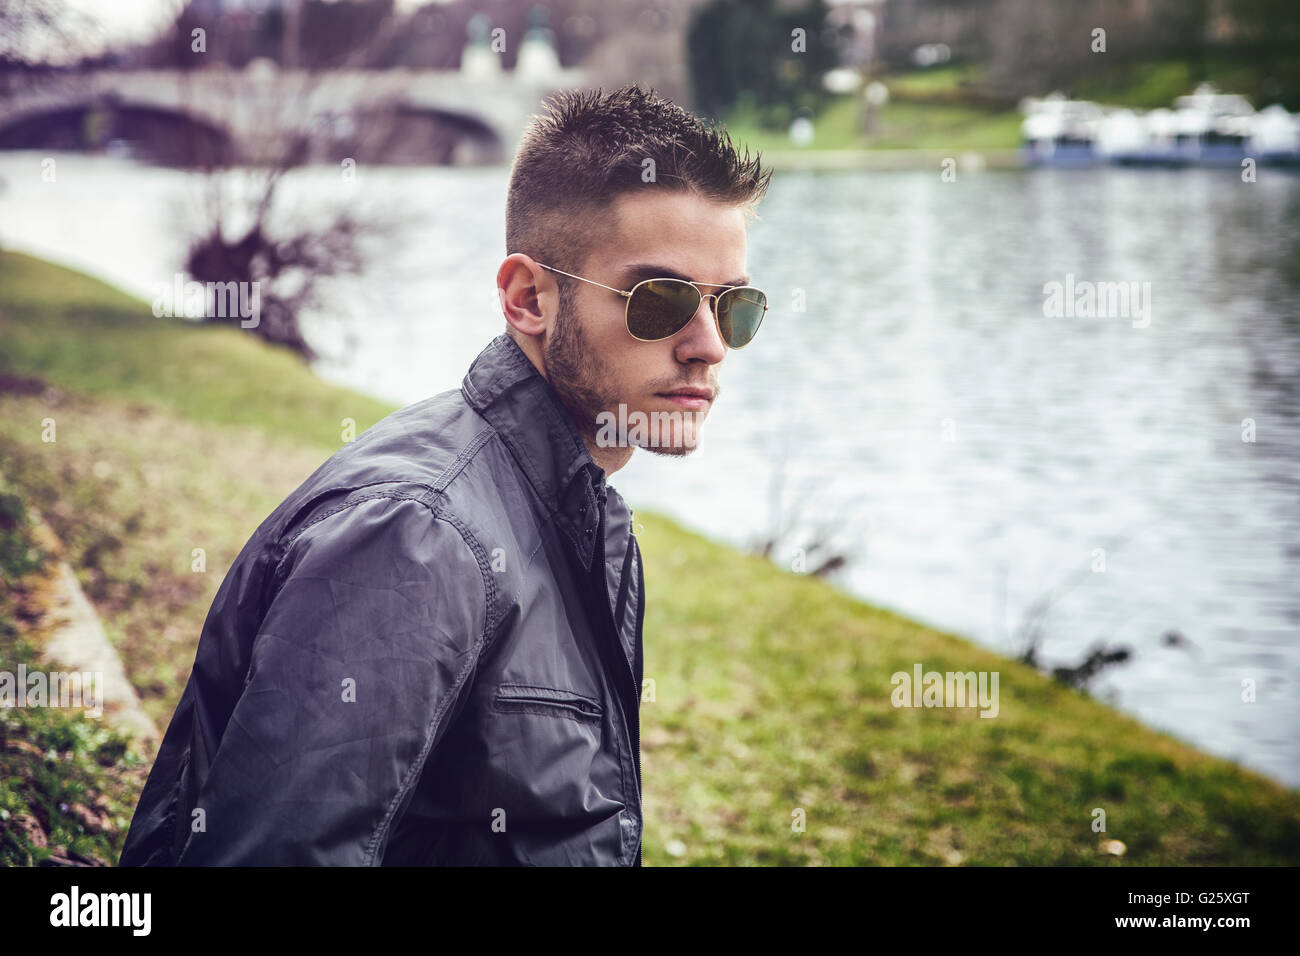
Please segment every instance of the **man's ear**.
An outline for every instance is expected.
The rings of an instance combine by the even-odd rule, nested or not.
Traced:
[[[552,318],[558,310],[558,288],[553,278],[526,254],[514,253],[507,256],[499,268],[497,275],[498,294],[506,321],[518,332],[528,336],[539,336],[548,331]]]

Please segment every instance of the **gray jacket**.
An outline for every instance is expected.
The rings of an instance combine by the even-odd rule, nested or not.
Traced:
[[[644,578],[629,509],[591,457],[556,394],[510,337],[502,333],[479,354],[458,389],[446,391],[395,412],[333,455],[262,523],[229,569],[205,622],[192,671],[139,802],[120,860],[120,865],[641,865],[639,725]]]

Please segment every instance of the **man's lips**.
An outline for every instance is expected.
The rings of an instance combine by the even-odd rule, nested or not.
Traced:
[[[656,394],[682,406],[693,409],[701,409],[707,406],[713,397],[713,390],[706,388],[684,388]]]
[[[714,396],[714,390],[710,389],[673,389],[672,392],[656,392],[655,395],[683,395],[690,398],[703,398],[706,402]]]

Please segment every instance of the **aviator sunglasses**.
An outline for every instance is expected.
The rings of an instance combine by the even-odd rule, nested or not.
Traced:
[[[625,321],[629,334],[641,341],[658,341],[671,337],[689,324],[704,297],[713,299],[713,310],[722,340],[732,349],[741,349],[753,339],[768,308],[766,295],[758,289],[747,286],[726,286],[720,294],[702,294],[696,283],[674,278],[654,278],[640,281],[630,290],[624,291],[539,263],[543,268],[604,288],[626,298]]]

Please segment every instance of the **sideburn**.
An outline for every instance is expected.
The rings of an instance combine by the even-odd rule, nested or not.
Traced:
[[[584,436],[595,440],[597,415],[614,403],[600,388],[599,371],[582,329],[581,322],[574,311],[571,291],[562,287],[560,297],[560,308],[553,336],[548,339],[544,352],[544,358],[548,379]]]

